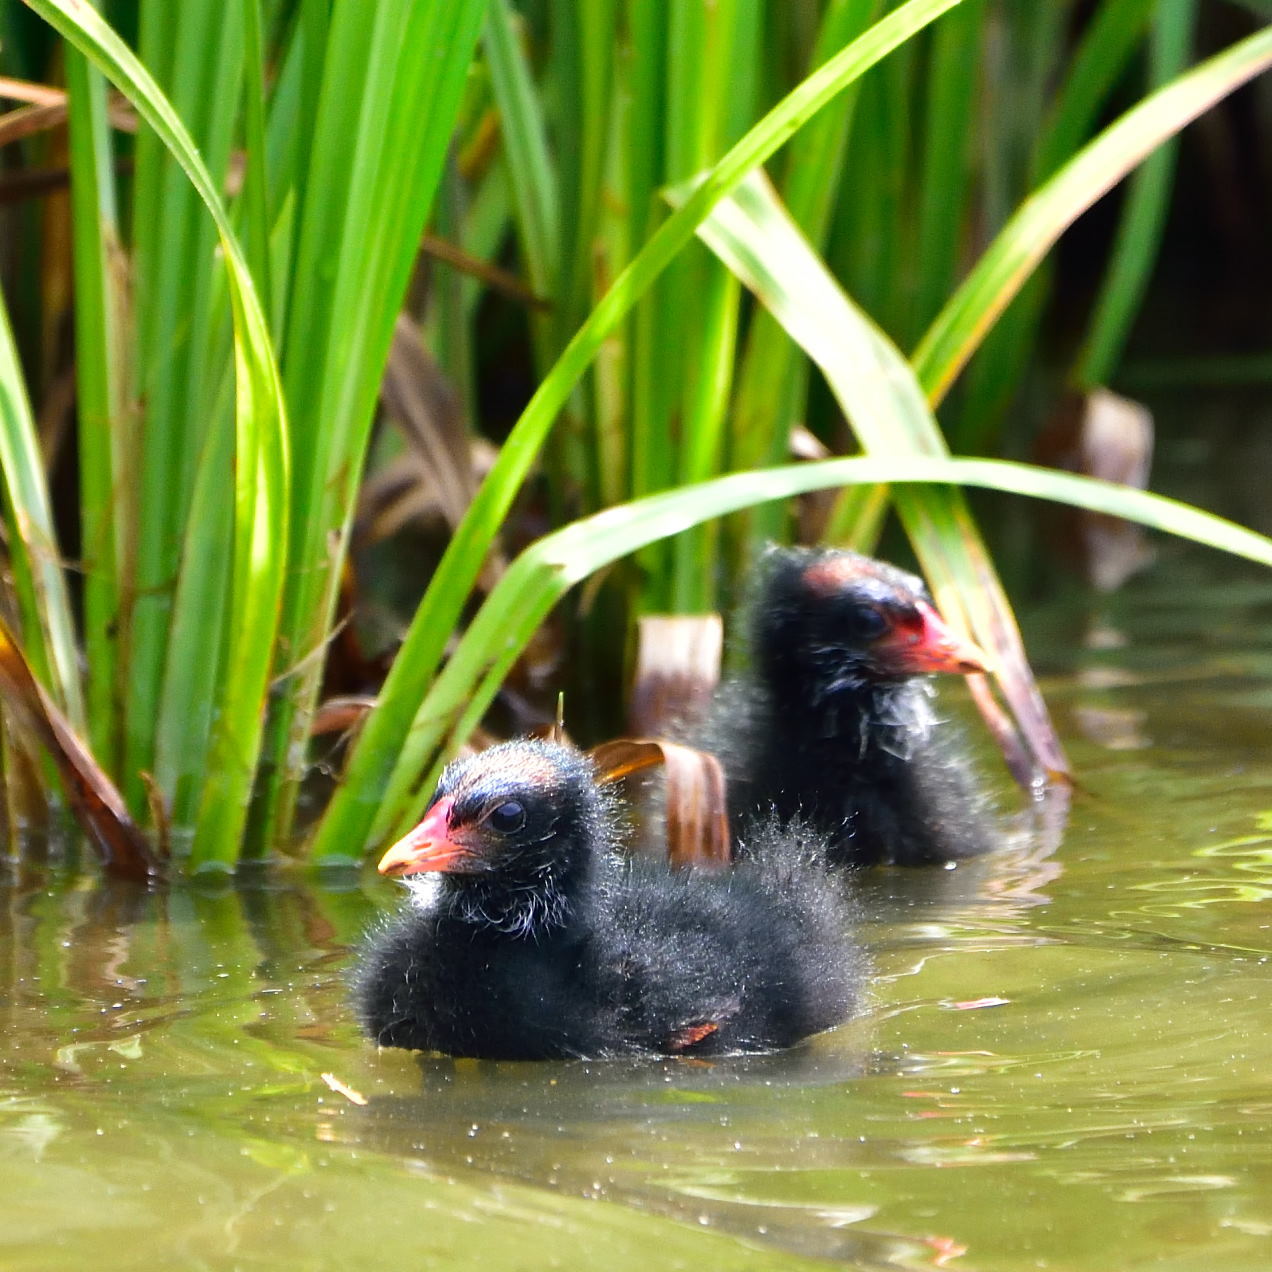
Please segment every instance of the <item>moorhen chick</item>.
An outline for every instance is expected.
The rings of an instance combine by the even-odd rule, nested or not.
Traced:
[[[934,712],[931,672],[984,672],[987,660],[979,649],[953,632],[937,615],[920,579],[893,566],[849,551],[773,548],[760,560],[750,608],[751,676],[724,688],[714,714],[708,743],[724,757],[734,824],[743,827],[756,816],[801,817],[831,842],[831,861],[845,865],[948,863],[976,855],[996,842],[992,820],[960,745],[960,734]]]
[[[826,875],[825,845],[799,825],[755,822],[729,871],[677,870],[654,858],[622,858],[617,851],[619,805],[585,756],[557,744],[517,740],[447,766],[425,817],[379,864],[382,873],[411,877],[413,896],[405,910],[367,941],[354,978],[357,1010],[368,1034],[380,1044],[492,1059],[591,1058],[638,1054],[716,1054],[773,1050],[838,1024],[852,1014],[862,974],[862,957],[847,935],[847,904]]]

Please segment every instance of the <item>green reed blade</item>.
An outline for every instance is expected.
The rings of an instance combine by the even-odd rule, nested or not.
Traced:
[[[1054,99],[1040,119],[1031,101],[1024,114],[1030,129],[1025,145],[1033,152],[1020,176],[1010,181],[1002,172],[997,139],[986,148],[986,183],[991,187],[986,202],[987,231],[994,233],[1002,227],[1022,192],[1041,184],[1088,139],[1142,40],[1154,0],[1104,0],[1092,14],[1071,57],[1063,61],[1055,57],[1062,44],[1052,30],[1052,74],[1063,77]],[[956,418],[946,422],[947,433],[960,449],[982,449],[997,431],[1004,408],[1018,390],[1027,371],[1049,289],[1049,272],[1045,266],[1039,269],[989,332],[967,372]],[[1022,112],[1014,95],[1005,98],[1013,118]],[[1038,24],[1040,37],[1053,25],[1051,18]]]
[[[122,496],[129,487],[123,471],[127,376],[124,257],[119,232],[111,140],[107,122],[105,80],[79,52],[66,51],[75,293],[76,375],[85,659],[87,684],[86,719],[88,740],[99,762],[109,773],[118,773],[122,703],[118,674],[116,629],[120,619],[120,557],[130,540],[129,507]]]
[[[511,188],[516,208],[522,250],[533,291],[545,298],[553,293],[559,270],[558,259],[562,229],[555,170],[549,155],[542,105],[520,47],[511,5],[505,0],[492,0],[486,15],[484,42],[495,99],[499,107],[502,144],[512,177]]]
[[[984,0],[964,5],[931,31],[931,65],[927,84],[920,167],[916,180],[918,203],[915,237],[916,249],[915,299],[909,319],[921,329],[933,318],[956,281],[959,253],[974,205],[968,197],[974,145],[979,144],[976,105],[987,11]]]
[[[242,191],[244,252],[260,295],[269,313],[273,312],[275,291],[272,283],[270,263],[270,194],[267,144],[265,77],[267,71],[263,46],[261,0],[242,0],[243,18],[244,129],[245,169]]]

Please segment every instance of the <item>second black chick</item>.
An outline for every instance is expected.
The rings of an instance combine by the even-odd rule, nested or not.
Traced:
[[[947,863],[977,855],[997,843],[997,831],[957,731],[934,712],[931,673],[986,671],[985,655],[940,620],[919,578],[890,565],[849,551],[774,548],[760,560],[749,613],[751,674],[721,691],[707,743],[723,755],[729,782],[731,818],[742,829],[759,817],[802,818],[830,841],[833,862],[846,865]]]
[[[734,868],[726,870],[674,870],[663,862],[617,855],[618,807],[585,756],[559,745],[519,740],[448,766],[424,820],[380,861],[381,873],[433,876],[432,886],[419,886],[405,910],[368,941],[360,956],[354,985],[358,1011],[368,1035],[381,1044],[476,1057],[514,1059],[749,1052],[779,1049],[841,1022],[854,1011],[862,977],[862,957],[849,938],[846,904],[825,871],[825,844],[797,825],[755,824]]]

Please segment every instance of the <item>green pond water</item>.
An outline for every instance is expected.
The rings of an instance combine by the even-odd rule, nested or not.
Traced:
[[[783,1056],[702,1062],[493,1064],[378,1052],[357,1035],[343,987],[353,945],[377,912],[398,904],[398,887],[368,874],[321,886],[275,879],[143,894],[57,863],[10,865],[0,887],[0,1268],[99,1268],[728,1268],[1182,1269],[1266,1270],[1272,1259],[1272,574],[1186,546],[1161,544],[1158,564],[1113,600],[1023,610],[1027,638],[1081,783],[1060,847],[1026,843],[955,871],[879,872],[861,883],[875,972],[864,1016]],[[327,1086],[325,1072],[364,1097],[362,1106]]]

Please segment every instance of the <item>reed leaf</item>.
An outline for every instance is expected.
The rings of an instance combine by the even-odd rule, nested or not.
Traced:
[[[730,467],[737,469],[777,465],[788,457],[792,430],[803,415],[809,380],[808,362],[771,314],[758,309],[750,323],[731,410]],[[805,236],[819,251],[825,244],[850,147],[854,119],[861,87],[859,81],[848,89],[790,142],[788,168],[781,188],[784,203]],[[860,34],[877,15],[881,0],[834,0],[826,9],[814,50],[815,65]],[[746,520],[746,542],[735,555],[747,560],[759,544],[782,536],[787,511],[774,503],[752,509]]]
[[[1054,99],[1034,122],[1029,145],[1033,152],[1022,180],[1012,184],[996,180],[987,203],[988,232],[993,233],[1003,226],[1022,193],[1038,186],[1087,141],[1141,43],[1155,0],[1103,0],[1091,15],[1071,56],[1053,69],[1061,82]],[[1003,408],[1020,387],[1039,328],[1049,289],[1046,268],[1038,270],[994,326],[969,368],[955,420],[947,421],[947,433],[958,450],[982,450],[997,430]],[[1010,90],[999,99],[1008,101],[1017,115]],[[1053,20],[1039,23],[1042,36]],[[1000,166],[990,157],[991,173]]]
[[[556,174],[549,157],[541,99],[536,93],[530,70],[519,44],[517,27],[509,0],[493,0],[487,9],[484,41],[495,99],[498,104],[503,147],[512,175],[512,192],[516,205],[522,251],[533,291],[542,298],[551,295],[558,272],[561,226]]]
[[[69,49],[66,58],[69,109],[78,438],[84,650],[87,683],[86,720],[92,751],[107,771],[116,771],[120,757],[121,702],[116,637],[120,616],[120,559],[128,549],[124,541],[122,436],[128,427],[124,265],[116,203],[110,134],[107,121],[105,79],[79,52]]]

